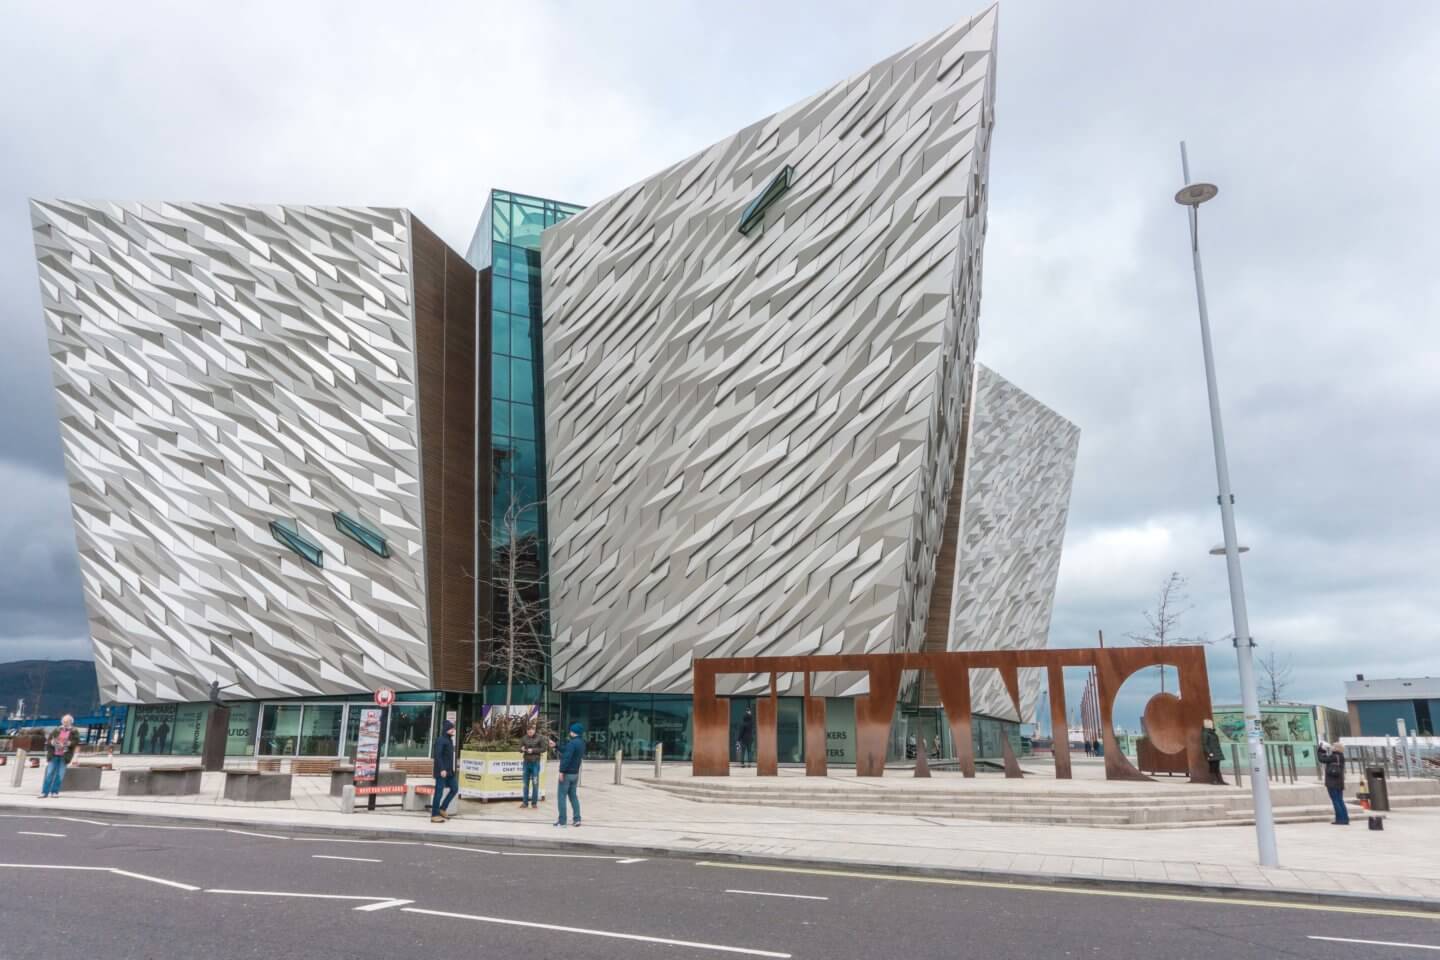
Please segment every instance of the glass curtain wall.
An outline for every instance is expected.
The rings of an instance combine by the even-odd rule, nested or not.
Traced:
[[[538,629],[539,675],[522,679],[540,680],[549,689],[548,559],[545,496],[541,330],[540,240],[542,231],[582,210],[579,206],[502,191],[494,191],[467,257],[477,269],[491,268],[491,357],[492,503],[481,506],[481,515],[490,522],[492,558],[498,580],[514,556],[522,601],[543,611]],[[508,629],[508,589],[502,585],[494,589],[491,637],[503,637]],[[488,692],[506,679],[493,673],[483,680]]]

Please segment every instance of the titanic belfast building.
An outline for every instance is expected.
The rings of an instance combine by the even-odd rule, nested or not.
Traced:
[[[991,8],[599,201],[582,205],[493,190],[464,255],[405,209],[182,202],[32,202],[34,239],[77,542],[103,700],[129,705],[125,751],[194,754],[204,738],[206,689],[218,680],[232,706],[227,752],[237,756],[342,756],[353,752],[359,709],[378,687],[398,691],[384,740],[390,757],[427,755],[440,720],[507,703],[583,724],[595,753],[689,757],[691,664],[699,657],[1027,648],[1046,644],[1078,441],[1078,428],[976,360],[995,89],[996,10]],[[1019,721],[996,677],[976,679],[976,754],[996,757]],[[821,675],[832,763],[852,760],[854,676]],[[897,736],[945,734],[934,689],[913,677],[903,694]],[[801,761],[799,678],[781,684],[780,757]],[[738,676],[728,692],[735,711],[760,689]]]

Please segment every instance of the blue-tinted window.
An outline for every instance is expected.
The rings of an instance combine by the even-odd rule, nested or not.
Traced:
[[[511,433],[516,439],[536,440],[536,425],[535,420],[536,408],[527,404],[516,403],[511,405]]]
[[[511,232],[510,217],[511,207],[508,202],[492,202],[493,216],[493,239],[500,243],[507,243],[511,241]]]
[[[762,222],[766,209],[775,203],[791,186],[794,171],[790,165],[786,165],[769,183],[766,187],[746,208],[742,214],[739,226],[740,232],[746,235]]]
[[[533,369],[530,361],[522,359],[509,359],[510,369],[509,398],[518,403],[534,403],[533,378]]]
[[[504,400],[494,399],[492,403],[492,433],[497,437],[504,437],[510,434],[510,404]]]
[[[332,516],[338,531],[359,543],[369,551],[383,558],[388,558],[390,553],[385,536],[377,530],[360,520],[350,517],[342,512],[335,512]]]
[[[510,283],[510,291],[509,310],[514,313],[528,315],[531,310],[531,288],[529,282],[513,278]]]
[[[502,355],[497,355],[492,358],[492,396],[497,399],[510,399],[512,394],[512,359]]]
[[[516,314],[511,314],[510,319],[510,355],[516,357],[528,360],[532,357],[532,347],[529,317]]]
[[[505,354],[510,354],[510,318],[508,314],[497,311],[492,311],[492,349],[494,353]]]
[[[502,276],[497,274],[492,277],[492,311],[507,311],[511,309],[511,297],[510,293],[512,282],[507,280]]]
[[[492,268],[496,276],[508,276],[511,269],[510,251],[512,248],[508,244],[494,243],[493,248],[493,261]]]
[[[300,534],[296,522],[292,520],[277,520],[270,522],[269,527],[272,537],[308,562],[318,567],[323,567],[323,552],[320,547]]]

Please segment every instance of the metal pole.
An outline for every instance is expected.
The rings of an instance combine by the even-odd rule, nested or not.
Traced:
[[[1188,209],[1194,273],[1206,377],[1230,596],[1247,746],[1251,770],[1251,782],[1260,866],[1278,867],[1278,854],[1265,754],[1261,747],[1261,724],[1253,661],[1253,640],[1250,633],[1234,517],[1234,498],[1231,490],[1206,300],[1198,235],[1198,206],[1190,205]],[[1183,140],[1181,144],[1182,171],[1186,186],[1190,183],[1187,152]]]

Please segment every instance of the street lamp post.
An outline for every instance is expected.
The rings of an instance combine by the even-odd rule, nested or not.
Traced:
[[[1208,183],[1190,183],[1187,149],[1182,140],[1180,147],[1185,186],[1175,195],[1176,202],[1188,208],[1194,274],[1209,402],[1221,515],[1239,675],[1249,762],[1260,866],[1278,867],[1278,856],[1266,759],[1261,743],[1261,724],[1253,661],[1253,641],[1249,629],[1238,542],[1234,518],[1234,497],[1231,490],[1198,239],[1198,206],[1218,194],[1218,188]]]

